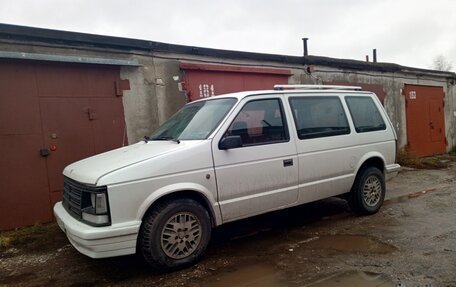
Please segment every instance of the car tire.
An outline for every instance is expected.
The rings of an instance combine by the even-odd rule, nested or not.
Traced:
[[[210,240],[211,232],[211,227],[210,218],[207,210],[196,201],[191,199],[177,199],[170,201],[160,203],[151,210],[144,218],[140,231],[138,245],[139,251],[146,262],[155,268],[162,271],[170,271],[186,267],[198,261],[204,253]]]
[[[385,195],[385,181],[383,173],[377,168],[372,166],[370,167],[362,168],[358,173],[349,195],[348,202],[353,212],[360,215],[366,215],[373,214],[379,211],[383,203]]]

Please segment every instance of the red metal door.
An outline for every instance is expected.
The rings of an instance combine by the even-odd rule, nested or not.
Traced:
[[[444,93],[442,87],[438,87],[411,85],[405,85],[404,89],[404,93],[406,104],[406,115],[408,147],[411,152],[418,156],[428,156],[436,154],[441,154],[446,152],[445,128],[444,119]]]
[[[119,83],[119,77],[120,71],[119,67],[109,66],[79,65],[59,65],[48,63],[37,66],[38,85],[42,117],[43,135],[45,147],[50,149],[50,154],[47,158],[47,163],[51,204],[61,200],[63,184],[62,170],[66,165],[89,156],[119,147],[126,143],[124,116],[122,100],[116,87]]]
[[[444,120],[443,109],[443,100],[430,100],[429,103],[429,113],[430,117],[429,128],[430,128],[431,140],[433,143],[438,142],[444,140],[444,134],[443,130],[444,126],[443,118]]]
[[[41,121],[39,105],[37,95],[34,66],[30,63],[20,62],[20,63],[0,61],[0,149],[2,153],[0,161],[0,229],[7,229],[52,220],[45,160],[40,156],[39,151],[43,144],[41,132]]]
[[[85,98],[42,98],[40,103],[42,114],[43,135],[44,143],[43,149],[49,149],[49,154],[46,159],[51,199],[51,205],[60,199],[61,192],[63,185],[62,169],[70,163],[94,154],[94,148],[90,122],[88,118],[89,100]]]
[[[292,74],[290,70],[283,69],[234,66],[192,63],[184,62],[179,65],[185,73],[185,89],[188,94],[189,101],[193,101],[199,99],[227,93],[252,90],[256,90],[273,89],[274,84],[288,84],[288,77]]]
[[[3,153],[0,162],[0,230],[52,221],[52,205],[60,199],[63,182],[62,169],[68,164],[79,159],[115,148],[127,143],[122,102],[122,89],[128,89],[128,83],[120,79],[120,68],[115,66],[85,65],[55,63],[0,61],[0,149]],[[46,157],[46,149],[49,153]]]
[[[50,151],[50,153],[46,160],[47,164],[50,192],[51,192],[51,204],[61,200],[61,193],[63,185],[62,171],[66,165],[89,156],[107,151],[124,145],[124,134],[125,128],[123,118],[123,110],[121,104],[117,98],[96,98],[92,99],[86,98],[42,98],[40,102],[43,117],[42,121],[43,125],[44,147]]]

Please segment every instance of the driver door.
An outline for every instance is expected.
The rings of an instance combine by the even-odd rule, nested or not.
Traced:
[[[213,141],[213,154],[218,190],[218,198],[224,222],[246,217],[291,205],[297,201],[298,193],[298,171],[297,152],[295,142],[291,140],[282,97],[276,95],[265,98],[259,99],[245,98],[230,121],[224,125]],[[226,150],[219,149],[218,144],[225,136],[238,135],[242,141],[242,146]]]

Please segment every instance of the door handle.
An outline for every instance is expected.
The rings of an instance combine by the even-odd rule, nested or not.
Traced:
[[[40,151],[39,151],[41,156],[43,157],[47,157],[50,153],[49,149],[45,148],[44,149],[40,149]]]
[[[293,159],[287,159],[283,160],[283,165],[284,167],[293,166]]]

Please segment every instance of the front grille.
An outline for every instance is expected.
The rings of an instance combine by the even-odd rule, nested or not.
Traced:
[[[78,220],[82,220],[82,210],[87,207],[91,206],[90,198],[90,194],[95,192],[99,192],[106,191],[106,186],[99,187],[87,185],[76,181],[66,177],[64,177],[64,182],[63,199],[62,203],[64,208],[66,209],[68,213]]]

